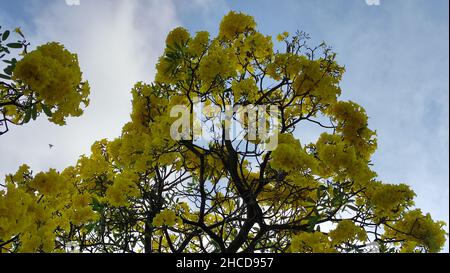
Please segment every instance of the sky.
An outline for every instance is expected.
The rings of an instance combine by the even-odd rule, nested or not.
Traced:
[[[0,177],[15,171],[24,162],[37,172],[55,168],[59,170],[75,163],[81,154],[89,154],[92,142],[105,138],[112,139],[119,136],[123,125],[128,121],[131,108],[131,87],[138,81],[150,82],[154,79],[156,61],[162,52],[166,35],[173,27],[182,26],[194,33],[204,29],[216,35],[221,18],[231,9],[253,15],[262,34],[273,35],[286,31],[302,30],[310,34],[313,42],[326,41],[338,54],[337,61],[347,69],[341,84],[343,92],[341,99],[355,101],[365,108],[369,117],[369,128],[376,129],[378,136],[378,149],[373,158],[374,168],[382,181],[389,183],[406,183],[417,193],[416,205],[435,219],[449,221],[449,2],[445,0],[379,0],[379,5],[368,5],[365,0],[280,0],[276,1],[246,0],[137,0],[131,1],[111,0],[79,1],[80,5],[67,5],[66,0],[0,0],[0,25],[12,28],[20,26],[33,46],[52,41],[60,41],[70,50],[77,53],[84,76],[91,84],[91,103],[82,117],[68,119],[68,125],[62,127],[51,124],[43,117],[24,126],[14,127],[0,139]],[[306,138],[315,136],[310,132],[305,132]],[[449,252],[448,241],[443,251]],[[48,144],[55,146],[50,150]]]

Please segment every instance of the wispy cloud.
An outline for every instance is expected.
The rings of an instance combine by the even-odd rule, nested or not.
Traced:
[[[153,81],[155,63],[162,52],[166,35],[169,30],[180,24],[172,1],[161,0],[157,1],[98,1],[82,1],[80,6],[68,6],[62,1],[31,2],[25,7],[31,15],[29,19],[32,23],[27,25],[28,38],[35,45],[49,41],[59,41],[66,45],[68,49],[78,54],[84,77],[88,79],[91,85],[91,103],[82,117],[70,119],[67,126],[61,127],[53,125],[42,118],[25,126],[15,127],[7,134],[3,136],[0,145],[1,154],[8,156],[0,156],[0,176],[13,171],[22,163],[30,164],[34,170],[45,170],[51,167],[60,169],[76,162],[79,155],[89,152],[90,146],[94,141],[104,138],[113,138],[119,136],[123,125],[128,121],[131,108],[131,97],[130,90],[136,81]],[[48,143],[54,144],[53,148],[49,149]]]

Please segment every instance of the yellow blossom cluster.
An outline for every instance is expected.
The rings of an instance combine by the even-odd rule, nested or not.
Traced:
[[[103,174],[107,174],[110,168],[110,163],[106,160],[105,155],[105,150],[108,143],[106,139],[102,139],[104,140],[96,141],[91,147],[91,151],[92,153],[90,157],[84,155],[80,157],[77,163],[77,170],[81,178],[85,180],[89,180],[99,176]]]
[[[52,195],[60,192],[64,190],[65,186],[65,182],[61,176],[57,173],[55,169],[51,169],[47,172],[42,172],[38,173],[30,184],[30,186],[34,188],[44,195]]]
[[[71,53],[58,43],[53,42],[37,47],[37,49],[27,54],[17,63],[13,73],[13,79],[26,85],[24,95],[29,96],[35,96],[36,100],[42,102],[51,112],[51,116],[48,120],[60,125],[65,125],[65,118],[69,116],[80,116],[83,112],[79,105],[83,103],[86,107],[89,103],[88,96],[90,92],[88,83],[82,81],[82,74],[78,62],[77,55]],[[38,105],[39,111],[43,111],[42,106]]]
[[[353,146],[359,155],[366,159],[370,158],[370,157],[376,149],[376,145],[375,132],[368,128],[368,118],[363,108],[357,104],[351,101],[347,102],[341,101],[334,104],[327,110],[327,114],[331,116],[334,121],[337,122],[336,131],[342,134],[343,138]]]
[[[175,225],[177,221],[177,217],[175,213],[176,212],[166,209],[156,215],[153,219],[153,225],[157,227],[164,226],[164,225],[170,227]]]
[[[255,79],[249,78],[238,81],[233,81],[231,87],[233,91],[235,103],[243,99],[246,101],[250,102],[254,102],[258,97],[258,88],[254,80]]]
[[[277,41],[281,42],[285,40],[285,39],[289,37],[289,32],[285,32],[278,34],[276,38],[277,38]]]
[[[122,130],[122,136],[108,143],[107,148],[109,156],[117,164],[124,167],[131,168],[136,172],[145,172],[146,169],[157,164],[169,164],[174,162],[175,157],[175,153],[161,152],[175,143],[170,134],[170,128],[175,118],[170,117],[170,107],[169,100],[157,94],[153,87],[139,82],[132,90],[133,98],[132,104],[133,108],[131,115],[131,121],[124,126]],[[186,103],[182,99],[175,102],[181,104]]]
[[[174,29],[167,35],[166,41],[166,45],[168,46],[183,45],[187,43],[190,38],[190,34],[189,33],[185,28],[181,27],[178,27]]]
[[[442,227],[446,224],[441,221],[434,221],[428,212],[425,216],[420,209],[416,209],[407,212],[397,221],[392,225],[386,224],[386,231],[383,237],[390,238],[395,238],[399,240],[406,240],[401,243],[403,252],[414,252],[418,247],[422,247],[426,252],[439,252],[444,244],[448,235]]]
[[[134,173],[129,172],[127,173],[121,173],[116,176],[114,180],[113,185],[108,188],[106,192],[106,197],[109,203],[113,206],[119,207],[120,206],[127,206],[129,197],[138,196],[140,192],[137,186],[138,176]]]
[[[364,185],[371,181],[376,175],[368,166],[365,159],[358,157],[355,147],[347,143],[337,134],[332,135],[327,133],[322,133],[315,145],[317,154],[319,161],[318,174],[324,177],[333,177],[338,181],[342,181],[349,177],[360,185]]]
[[[244,67],[249,69],[252,73],[255,70],[249,65],[251,61],[256,61],[261,64],[266,64],[271,62],[274,53],[273,50],[272,36],[266,36],[257,31],[253,31],[248,34],[240,34],[237,38],[232,45],[241,67],[240,72],[244,71]]]
[[[321,59],[315,60],[310,60],[302,56],[297,67],[301,68],[300,72],[293,80],[293,87],[297,95],[302,96],[309,94],[314,96],[316,101],[326,105],[335,103],[337,98],[342,93],[339,84],[345,69],[333,61]],[[291,74],[286,74],[290,77]]]
[[[242,13],[232,11],[225,15],[220,24],[219,31],[219,37],[226,40],[232,40],[236,38],[240,34],[245,33],[249,31],[255,30],[256,26],[256,22],[254,21],[253,17]]]
[[[200,31],[196,33],[196,35],[189,42],[188,46],[188,50],[190,54],[196,57],[200,57],[206,50],[208,46],[210,41],[209,38],[209,33],[206,31]]]
[[[301,56],[291,53],[278,53],[274,55],[274,60],[267,67],[267,74],[271,77],[276,80],[280,80],[284,78],[293,79],[299,74],[305,62],[309,62],[305,56]]]
[[[278,139],[278,145],[276,149],[272,152],[272,157],[271,166],[276,169],[288,172],[295,170],[302,171],[306,171],[310,169],[315,169],[315,166],[317,163],[313,156],[309,155],[300,144],[299,140],[295,139],[293,135],[289,133],[281,134]]]
[[[386,218],[394,219],[400,215],[405,209],[414,205],[413,198],[415,197],[415,193],[411,190],[409,186],[405,184],[388,184],[377,182],[372,182],[368,187],[367,193],[368,197],[368,204],[373,206],[375,216],[381,219]]]
[[[207,91],[213,82],[217,79],[225,79],[230,78],[236,76],[237,61],[232,48],[223,48],[216,39],[211,44],[207,55],[205,55],[200,64],[198,72],[199,78],[204,82],[202,91]]]
[[[52,169],[45,173],[41,172],[33,178],[28,166],[22,165],[16,173],[6,177],[6,189],[0,192],[0,241],[6,242],[17,237],[21,239],[19,245],[11,244],[3,247],[10,251],[31,252],[42,251],[46,252],[59,251],[64,251],[63,247],[57,244],[56,236],[70,233],[71,225],[80,225],[96,220],[96,215],[92,209],[90,195],[86,192],[80,193],[70,181],[64,172],[60,174]]]
[[[358,226],[351,220],[343,220],[338,223],[335,229],[331,230],[328,234],[323,233],[319,231],[311,232],[302,232],[293,236],[291,242],[289,250],[292,252],[307,253],[332,253],[337,252],[335,246],[338,246],[344,243],[349,243],[364,242],[368,240],[367,234],[364,228]]]
[[[317,232],[302,232],[297,235],[293,236],[290,247],[290,252],[305,253],[332,253],[337,251],[332,247],[329,237],[325,234],[321,232],[315,231]]]
[[[362,227],[355,225],[354,221],[348,220],[343,220],[338,223],[337,227],[328,234],[334,244],[337,245],[347,242],[353,243],[354,241],[364,242],[368,239],[366,231]]]

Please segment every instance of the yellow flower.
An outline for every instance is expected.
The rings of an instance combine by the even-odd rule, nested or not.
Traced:
[[[257,99],[258,89],[255,82],[253,78],[249,78],[239,81],[234,80],[232,83],[232,89],[234,96],[234,98],[236,102],[240,100],[241,98],[245,98],[247,101],[252,102],[256,100]]]
[[[212,82],[218,78],[223,80],[236,76],[237,61],[235,56],[230,48],[222,48],[216,40],[211,46],[209,50],[207,55],[203,57],[198,70],[199,78],[204,82],[203,87],[208,88]]]
[[[369,168],[365,159],[358,157],[357,153],[354,147],[343,141],[341,136],[334,134],[322,133],[315,146],[316,151],[319,159],[318,174],[324,177],[332,177],[339,181],[348,178],[354,179],[356,183],[360,185],[364,185],[370,182],[374,178],[376,174]]]
[[[90,195],[86,193],[82,193],[84,194],[75,194],[73,198],[73,206],[76,207],[85,207],[89,205],[92,199]]]
[[[280,42],[284,41],[289,35],[289,32],[284,32],[282,33],[277,35],[277,40]]]
[[[175,225],[177,218],[175,212],[171,211],[172,210],[165,209],[156,215],[153,220],[153,225],[157,227],[159,227],[165,225],[170,227]]]
[[[393,218],[399,215],[407,208],[414,205],[413,198],[415,197],[415,193],[410,189],[408,185],[404,184],[395,185],[393,184],[383,184],[379,182],[373,182],[369,187],[367,191],[369,198],[369,203],[374,205],[374,209],[375,215],[379,218],[385,218],[383,217]]]
[[[275,80],[279,80],[285,77],[290,79],[294,79],[300,72],[302,68],[303,64],[306,60],[306,57],[290,53],[278,53],[274,55],[274,61],[267,66],[267,74]]]
[[[392,225],[386,226],[386,231],[383,237],[392,238],[399,240],[406,240],[406,244],[403,244],[403,251],[413,252],[416,246],[424,247],[427,252],[439,252],[445,244],[447,234],[443,228],[446,224],[441,221],[433,221],[430,214],[423,215],[420,209],[415,209],[404,214],[403,217]]]
[[[190,35],[188,31],[184,28],[182,27],[178,27],[169,32],[169,33],[166,39],[166,44],[167,46],[171,46],[180,45],[178,46],[184,45],[186,44],[190,37]]]
[[[331,246],[331,242],[327,236],[321,232],[301,232],[300,234],[296,235],[292,238],[290,248],[290,252],[309,253],[332,253],[337,251]]]
[[[345,242],[353,242],[356,240],[361,242],[365,242],[368,238],[366,233],[364,229],[355,225],[351,220],[342,220],[344,221],[340,221],[335,229],[329,232],[329,236],[333,242],[334,244],[338,245]]]
[[[47,173],[41,172],[36,175],[34,179],[31,183],[31,186],[38,190],[41,194],[46,195],[51,195],[59,193],[62,193],[65,188],[66,188],[66,184],[64,180],[60,174],[54,169],[50,169]]]
[[[336,132],[342,133],[345,141],[350,143],[355,148],[359,155],[366,159],[367,159],[372,155],[376,148],[376,138],[375,140],[376,133],[367,127],[368,122],[368,118],[363,108],[357,104],[351,101],[348,102],[340,101],[331,106],[327,111],[327,113],[337,124]]]
[[[209,33],[206,31],[199,31],[201,32],[197,32],[196,36],[190,41],[188,47],[189,47],[189,51],[192,55],[197,56],[199,56],[206,50],[209,43]]]
[[[24,90],[26,95],[36,94],[37,100],[42,101],[52,112],[52,116],[48,120],[60,125],[65,125],[65,117],[70,116],[80,116],[83,112],[79,105],[82,103],[86,106],[88,105],[89,86],[87,82],[82,82],[82,74],[79,67],[77,55],[71,53],[58,43],[54,42],[37,47],[37,49],[25,55],[23,59],[18,62],[13,72],[13,79],[22,82],[29,88]]]
[[[232,11],[225,15],[220,24],[219,35],[222,39],[228,40],[232,40],[242,33],[250,31],[255,30],[256,24],[252,16],[247,15],[242,13],[239,13]]]
[[[271,166],[275,169],[284,171],[289,172],[295,170],[306,171],[310,169],[315,170],[316,165],[317,163],[313,156],[308,154],[300,144],[299,140],[295,139],[292,134],[286,134],[288,133],[279,135],[278,147],[272,152],[272,157]]]
[[[113,206],[119,207],[128,205],[128,197],[135,197],[139,195],[139,190],[136,183],[138,179],[137,175],[133,173],[129,172],[125,172],[117,175],[113,184],[113,185],[108,188],[106,192],[106,197],[109,203]]]

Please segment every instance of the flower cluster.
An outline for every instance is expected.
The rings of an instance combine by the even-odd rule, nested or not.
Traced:
[[[30,96],[35,96],[36,101],[41,102],[51,111],[51,116],[48,120],[60,125],[65,125],[65,118],[69,116],[80,116],[83,112],[79,105],[82,103],[87,106],[89,102],[88,96],[90,92],[88,83],[82,81],[82,74],[79,67],[77,55],[71,53],[58,43],[53,42],[37,47],[37,49],[25,55],[23,59],[16,64],[13,75],[13,80],[23,83],[26,87],[23,95]]]
[[[342,134],[344,140],[350,143],[355,148],[359,155],[366,159],[367,159],[372,155],[376,148],[375,132],[368,128],[368,118],[363,108],[357,104],[351,101],[347,102],[341,101],[332,105],[327,111],[327,112],[336,123],[337,121],[336,131]]]
[[[361,227],[355,225],[355,223],[350,220],[344,220],[340,221],[335,229],[329,232],[329,236],[334,244],[337,245],[347,242],[356,242],[354,241],[364,242],[368,239],[366,231]]]
[[[166,45],[169,46],[183,45],[187,43],[190,38],[190,34],[189,33],[185,28],[181,27],[177,27],[170,32],[169,33],[166,39]]]
[[[82,225],[98,219],[91,206],[91,195],[86,192],[80,192],[65,173],[59,173],[52,169],[47,172],[42,172],[33,177],[28,166],[22,165],[17,172],[6,177],[6,190],[0,192],[0,241],[7,241],[15,237],[20,237],[20,245],[14,244],[12,239],[10,244],[2,247],[10,251],[31,252],[41,251],[50,252],[64,250],[61,246],[56,244],[56,236],[66,236],[70,231],[72,225]]]
[[[379,182],[373,182],[369,187],[367,192],[369,199],[368,204],[374,206],[374,213],[379,219],[386,218],[394,219],[397,217],[407,208],[414,205],[413,198],[415,197],[415,193],[410,189],[408,185],[402,184],[394,185],[396,184],[383,184]]]
[[[218,78],[224,80],[236,76],[237,64],[237,60],[235,54],[231,48],[222,48],[218,41],[214,41],[211,45],[209,49],[208,54],[204,56],[198,70],[200,80],[204,82],[204,91],[208,90],[212,83]]]
[[[153,219],[153,225],[157,227],[164,226],[162,225],[168,226],[170,227],[175,225],[177,220],[177,216],[176,216],[175,212],[171,211],[172,210],[165,209],[156,215]]]
[[[385,238],[396,238],[399,240],[405,240],[402,244],[402,251],[407,252],[419,251],[421,247],[423,251],[432,252],[436,252],[440,251],[448,235],[442,227],[446,224],[441,221],[434,221],[429,214],[423,215],[420,209],[415,209],[404,214],[401,219],[397,221],[392,225],[387,224],[386,227],[387,231],[384,235]]]
[[[294,236],[291,241],[290,250],[291,252],[306,253],[332,253],[337,251],[332,247],[331,242],[327,235],[321,232],[315,231],[317,232],[302,232],[299,234]]]
[[[255,30],[256,23],[252,17],[248,15],[231,11],[222,19],[219,30],[219,37],[226,40],[231,40],[235,38],[240,34],[250,31]]]
[[[365,185],[371,181],[376,175],[369,167],[365,159],[358,157],[355,147],[347,143],[338,135],[332,135],[327,133],[323,133],[315,145],[317,156],[320,160],[318,172],[322,177],[332,177],[337,181],[342,181],[349,177],[360,185]]]
[[[255,83],[254,79],[250,78],[246,79],[244,79],[240,81],[233,81],[231,87],[233,91],[235,102],[237,102],[241,100],[241,99],[245,99],[245,101],[254,102],[258,97],[258,88]]]
[[[120,206],[126,206],[128,203],[128,198],[134,196],[139,196],[139,191],[136,181],[139,179],[135,173],[122,173],[118,174],[114,181],[113,185],[108,188],[106,192],[106,197],[108,201],[111,205],[119,207]]]
[[[302,148],[299,140],[295,139],[292,134],[281,134],[278,139],[278,144],[277,148],[273,151],[272,156],[271,166],[276,169],[288,172],[295,170],[302,171],[306,171],[311,169],[315,169],[315,166],[318,162]]]

